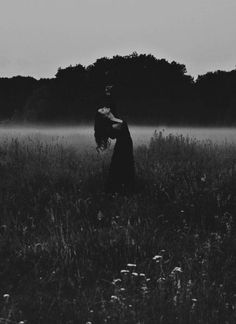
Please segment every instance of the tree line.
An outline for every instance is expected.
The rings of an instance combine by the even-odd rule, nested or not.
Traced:
[[[117,55],[110,58],[104,57],[99,59],[94,63],[86,67],[80,64],[63,68],[59,68],[54,78],[37,80],[32,77],[17,76],[10,78],[0,78],[0,121],[25,122],[69,123],[92,122],[97,108],[104,105],[106,101],[105,89],[107,85],[112,85],[110,98],[116,108],[117,114],[130,122],[139,123],[197,125],[236,125],[236,69],[229,72],[223,71],[210,72],[200,76],[195,80],[187,72],[185,65],[175,62],[169,62],[164,59],[158,59],[150,54],[138,54],[134,52],[126,57]]]

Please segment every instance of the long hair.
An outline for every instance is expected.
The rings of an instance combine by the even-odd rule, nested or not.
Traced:
[[[97,111],[95,116],[94,131],[95,140],[97,145],[97,150],[102,150],[102,151],[108,148],[110,144],[109,136],[110,134],[111,125],[111,121],[103,116]]]

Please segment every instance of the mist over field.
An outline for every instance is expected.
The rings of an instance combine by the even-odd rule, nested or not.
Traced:
[[[26,126],[18,125],[13,126],[0,126],[0,141],[6,140],[8,141],[14,138],[21,140],[28,141],[35,139],[47,143],[59,143],[63,145],[72,147],[77,150],[84,149],[91,151],[95,150],[96,146],[94,138],[94,132],[93,125],[65,126],[60,125],[56,126],[40,125],[41,126],[30,125]],[[130,125],[129,129],[133,140],[134,147],[141,145],[148,145],[155,132],[159,133],[160,131],[165,136],[170,134],[175,135],[182,135],[185,137],[195,138],[200,141],[210,140],[214,143],[223,144],[226,142],[229,144],[236,143],[236,128],[216,128],[182,127],[148,126]],[[115,141],[111,141],[112,147]]]

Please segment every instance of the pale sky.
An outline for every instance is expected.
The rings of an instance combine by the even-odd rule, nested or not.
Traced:
[[[0,77],[10,77],[14,75],[29,75],[37,78],[44,77],[53,77],[56,73],[58,68],[80,63],[86,66],[95,62],[97,58],[116,55],[128,55],[135,51],[139,54],[152,54],[158,58],[165,58],[169,61],[176,61],[186,65],[188,73],[194,76],[219,69],[224,70],[231,70],[236,68],[236,0],[0,0]]]

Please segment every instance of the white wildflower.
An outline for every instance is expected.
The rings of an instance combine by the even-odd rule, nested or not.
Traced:
[[[115,279],[112,281],[112,285],[113,283],[114,285],[121,282],[121,279],[119,278]]]
[[[111,297],[112,302],[113,301],[119,300],[119,298],[117,296],[113,295]]]
[[[182,267],[176,267],[172,270],[172,274],[178,273],[179,271],[179,273],[183,272],[181,268]]]
[[[136,277],[138,276],[138,273],[134,272],[132,272],[132,275]]]
[[[121,270],[120,272],[123,274],[125,274],[129,273],[129,270]]]
[[[8,301],[10,297],[10,295],[8,294],[4,294],[3,297],[4,298],[6,303],[8,303]]]
[[[160,260],[163,258],[161,255],[155,255],[152,259],[155,261]]]

